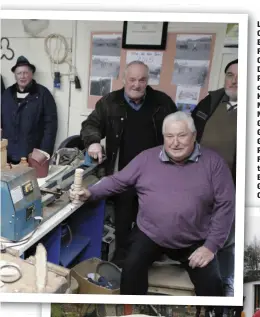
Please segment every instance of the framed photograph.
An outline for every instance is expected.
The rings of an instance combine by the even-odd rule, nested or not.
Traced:
[[[129,49],[140,49],[165,50],[167,41],[168,22],[126,22],[125,20],[123,27],[123,31],[122,48]]]

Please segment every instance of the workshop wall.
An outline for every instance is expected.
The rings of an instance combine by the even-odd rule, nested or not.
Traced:
[[[24,31],[22,20],[2,20],[1,35],[2,46],[1,65],[1,72],[6,87],[12,85],[15,81],[11,68],[15,64],[17,59],[20,55],[24,55],[30,62],[36,66],[35,78],[37,82],[47,87],[53,94],[57,104],[59,121],[58,124],[58,131],[56,140],[56,144],[59,145],[66,137],[68,133],[69,120],[70,94],[70,84],[68,76],[62,77],[61,89],[54,89],[53,87],[52,64],[48,56],[45,51],[45,38],[51,34],[59,34],[65,37],[71,49],[73,33],[73,25],[72,21],[49,21],[49,25],[47,29],[41,33],[39,37],[32,37]],[[58,68],[61,73],[68,73],[69,68],[67,64],[58,65]],[[11,61],[2,56],[5,54],[8,58],[12,57],[10,49],[15,53]],[[51,50],[55,50],[56,48],[55,41],[52,41]],[[9,42],[9,48],[7,47],[6,42],[3,38],[8,38]]]
[[[2,19],[2,44],[1,71],[6,87],[14,83],[14,76],[10,69],[15,63],[18,56],[23,55],[27,57],[31,63],[35,64],[37,71],[35,75],[36,80],[50,89],[54,96],[58,106],[59,124],[59,128],[56,143],[57,146],[68,136],[79,133],[81,124],[92,110],[88,108],[89,76],[90,54],[91,32],[122,32],[123,28],[123,22],[91,21],[60,21],[56,20],[50,21],[48,27],[34,38],[24,31],[22,20],[6,20]],[[168,32],[185,33],[216,33],[215,44],[209,82],[209,90],[218,89],[222,58],[222,52],[226,29],[226,24],[216,23],[169,23]],[[70,51],[67,59],[68,63],[57,65],[51,62],[49,57],[45,51],[46,38],[54,33],[65,37]],[[64,74],[61,79],[61,89],[54,89],[53,84],[54,78],[52,72],[58,71]],[[48,46],[51,52],[59,51],[60,41],[52,40],[51,45]],[[13,60],[9,60],[3,57],[3,52],[8,58],[12,57],[11,51],[6,46],[6,42],[3,38],[9,38],[9,46],[14,52]],[[76,89],[74,81],[75,73],[79,77],[81,85],[81,89]],[[59,57],[63,56],[64,48],[60,50]],[[69,64],[73,66],[70,71]]]

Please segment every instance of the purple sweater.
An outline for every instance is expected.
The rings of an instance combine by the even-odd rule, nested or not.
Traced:
[[[184,165],[178,165],[160,160],[159,155],[163,147],[161,146],[144,151],[134,159],[122,170],[109,177],[105,177],[89,189],[92,195],[90,199],[95,200],[125,191],[130,186],[134,186],[137,191],[139,202],[139,210],[137,218],[137,224],[140,230],[161,247],[176,249],[187,247],[201,240],[205,240],[204,246],[216,253],[224,244],[228,236],[234,218],[235,208],[235,191],[230,170],[222,158],[212,150],[201,148],[201,155],[196,162],[190,162]]]

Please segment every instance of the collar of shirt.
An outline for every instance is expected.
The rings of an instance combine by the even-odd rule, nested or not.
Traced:
[[[189,162],[197,162],[201,154],[200,147],[200,146],[196,141],[194,149],[192,153],[185,161],[185,163]],[[175,162],[171,160],[163,147],[162,151],[160,152],[159,157],[162,162],[170,162],[174,163]]]
[[[144,102],[145,98],[146,95],[144,95],[139,104],[137,104],[127,96],[125,92],[124,93],[124,97],[127,102],[131,107],[132,108],[137,111],[140,110],[140,109]]]
[[[227,104],[227,111],[232,111],[237,109],[237,102],[235,101],[229,101]]]
[[[222,103],[227,103],[227,111],[232,111],[237,109],[237,101],[230,101],[228,96],[225,94],[222,99],[221,102]]]
[[[29,92],[23,93],[21,93],[17,92],[16,97],[19,99],[25,99],[29,94]]]

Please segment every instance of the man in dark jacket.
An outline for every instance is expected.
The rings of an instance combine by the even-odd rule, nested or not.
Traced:
[[[237,127],[237,94],[238,72],[238,59],[236,59],[227,64],[225,68],[225,80],[224,87],[215,91],[210,91],[208,95],[202,100],[199,103],[192,113],[195,125],[197,129],[197,140],[201,145],[212,149],[219,153],[226,161],[232,173],[234,183],[236,183],[236,149]],[[234,255],[235,233],[235,225],[234,222],[229,237],[224,246],[218,253],[218,259],[226,296],[234,296]],[[224,314],[227,313],[227,309],[225,309]]]
[[[20,162],[21,157],[26,157],[36,148],[44,151],[51,155],[53,154],[57,130],[57,110],[55,101],[49,90],[45,87],[39,84],[33,79],[33,75],[36,69],[25,57],[21,56],[17,59],[16,63],[11,69],[15,75],[16,83],[4,91],[1,102],[1,119],[2,137],[8,139],[7,158],[8,162],[15,164]]]
[[[134,158],[141,152],[147,149],[163,144],[162,125],[164,118],[169,114],[177,111],[176,105],[169,96],[162,92],[147,86],[148,82],[149,69],[143,62],[135,61],[128,64],[125,71],[124,82],[124,88],[110,93],[101,98],[97,103],[95,109],[82,124],[81,135],[88,153],[92,158],[102,160],[102,152],[100,141],[106,137],[106,154],[107,158],[106,169],[106,174],[110,175],[117,171],[121,170]],[[114,197],[115,207],[115,222],[116,250],[113,262],[121,266],[124,259],[128,240],[132,225],[135,221],[138,209],[137,195],[133,188],[124,193]]]
[[[234,183],[236,180],[236,135],[237,113],[237,92],[238,70],[238,59],[228,63],[225,69],[225,82],[224,87],[215,91],[210,91],[208,95],[202,100],[199,103],[192,113],[193,118],[197,129],[197,139],[200,143],[200,144],[211,148],[215,150],[225,158],[232,172]],[[224,126],[224,119],[226,124]]]

